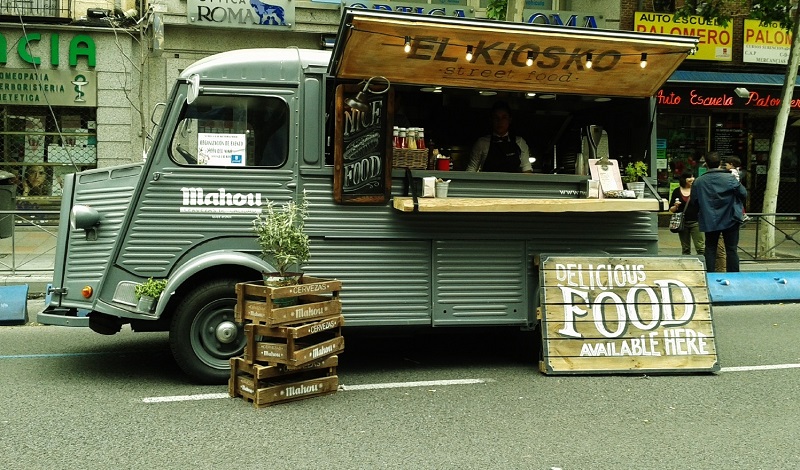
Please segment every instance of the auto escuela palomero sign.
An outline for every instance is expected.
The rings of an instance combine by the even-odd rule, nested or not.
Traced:
[[[690,16],[686,18],[680,18],[673,14],[646,12],[634,12],[634,31],[641,32],[687,36],[696,36],[700,38],[696,53],[687,58],[691,60],[701,60],[732,61],[732,51],[733,29],[732,21],[725,27],[718,25],[715,20],[709,21],[700,16]]]
[[[542,255],[540,268],[542,337],[543,350],[542,371],[549,374],[619,372],[640,373],[650,371],[718,371],[719,367],[705,269],[700,258],[683,257],[636,256],[630,257],[554,255]]]
[[[748,63],[775,64],[787,65],[792,41],[792,34],[779,26],[779,24],[761,25],[759,20],[745,19],[744,23],[743,46],[743,62]]]
[[[60,35],[55,33],[44,35],[38,32],[30,32],[13,41],[0,33],[0,100],[0,104],[9,105],[46,105],[84,107],[95,107],[97,103],[97,86],[96,73],[92,70],[74,70],[78,65],[84,63],[90,68],[96,67],[96,48],[93,39],[86,35],[76,35],[70,40],[68,49],[62,52]],[[15,45],[16,54],[21,62],[31,64],[32,68],[5,68],[9,57],[8,46],[10,42]],[[53,68],[60,66],[65,54],[69,68]]]
[[[681,86],[677,84],[673,84],[660,89],[655,96],[659,109],[723,109],[740,111],[758,109],[778,109],[781,101],[781,86],[767,87],[759,87],[747,86],[749,93],[747,97],[739,97],[733,91],[733,86],[721,87],[711,87]],[[800,90],[796,90],[790,104],[792,109],[800,109]]]

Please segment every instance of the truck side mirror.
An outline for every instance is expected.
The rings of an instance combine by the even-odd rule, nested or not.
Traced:
[[[86,240],[93,241],[97,240],[97,229],[99,225],[100,215],[97,210],[85,205],[75,205],[71,212],[70,223],[72,230],[85,229]]]

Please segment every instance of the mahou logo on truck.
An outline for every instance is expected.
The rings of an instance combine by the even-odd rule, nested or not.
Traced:
[[[203,188],[191,188],[185,187],[180,190],[182,194],[182,204],[179,212],[186,213],[234,214],[240,214],[251,213],[255,214],[260,213],[262,204],[261,199],[261,193],[233,193],[229,192],[224,188],[219,188],[213,191],[205,192]]]

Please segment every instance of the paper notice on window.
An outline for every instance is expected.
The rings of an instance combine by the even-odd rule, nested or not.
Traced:
[[[198,164],[210,166],[245,166],[246,156],[246,134],[198,133]]]

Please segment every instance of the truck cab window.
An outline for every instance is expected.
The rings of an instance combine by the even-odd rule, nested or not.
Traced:
[[[200,96],[191,104],[185,106],[171,141],[170,156],[175,162],[185,165],[216,166],[237,166],[280,167],[287,162],[289,147],[289,110],[287,102],[277,97]]]

